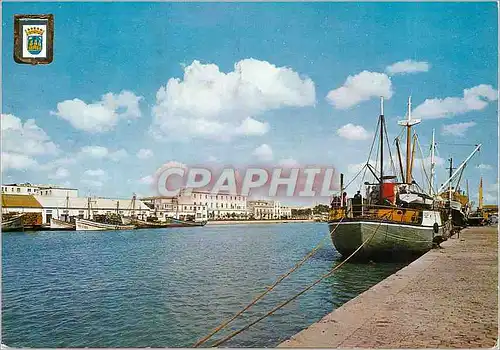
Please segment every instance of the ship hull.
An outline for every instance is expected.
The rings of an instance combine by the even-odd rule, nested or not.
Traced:
[[[329,222],[329,227],[333,244],[339,253],[345,257],[350,256],[364,242],[369,240],[356,254],[355,259],[390,260],[395,260],[409,258],[420,255],[428,251],[433,247],[434,243],[442,241],[446,234],[446,226],[439,226],[436,233],[436,227],[428,226],[422,226],[407,224],[389,223],[377,221],[346,221],[344,222]]]
[[[76,219],[76,223],[75,221],[77,231],[93,231],[116,230],[130,230],[135,229],[135,225],[116,225],[100,223],[89,220],[83,219]]]
[[[24,227],[23,228],[22,216],[24,215],[19,215],[15,217],[5,221],[2,220],[1,229],[2,232],[23,231]]]
[[[67,222],[53,218],[51,218],[50,223],[50,230],[74,230],[76,229],[76,225],[73,223]]]

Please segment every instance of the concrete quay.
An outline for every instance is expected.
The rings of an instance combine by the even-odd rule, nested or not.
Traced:
[[[435,249],[425,254],[415,261],[329,314],[321,320],[282,343],[277,347],[310,348],[493,348],[498,338],[498,227],[469,227],[440,245],[443,249]]]

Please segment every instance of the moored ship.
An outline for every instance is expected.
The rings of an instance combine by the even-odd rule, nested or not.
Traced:
[[[452,229],[449,211],[445,210],[445,202],[427,193],[417,184],[412,175],[412,170],[414,159],[416,135],[411,135],[412,126],[418,124],[421,120],[411,118],[411,101],[409,99],[407,119],[398,123],[407,130],[406,143],[406,171],[404,171],[399,150],[399,140],[396,139],[397,152],[400,166],[400,182],[396,174],[396,170],[391,158],[391,175],[385,175],[387,165],[384,158],[384,139],[388,139],[385,123],[382,99],[381,110],[377,128],[379,131],[378,170],[372,165],[371,152],[365,165],[360,171],[367,170],[373,175],[374,181],[363,183],[366,187],[365,198],[359,192],[349,201],[343,196],[337,200],[332,201],[332,207],[330,211],[329,225],[332,241],[336,249],[344,256],[352,255],[362,245],[364,246],[356,253],[356,258],[387,260],[399,259],[422,254],[449,237]],[[344,192],[343,181],[343,176],[341,176],[341,192]],[[413,150],[410,144],[413,138]]]
[[[58,219],[52,217],[51,219],[50,217],[50,230],[56,230],[60,231],[65,230],[75,230],[77,225],[73,222],[69,222]]]

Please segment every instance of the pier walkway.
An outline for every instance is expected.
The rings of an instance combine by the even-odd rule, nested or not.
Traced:
[[[458,239],[456,236],[441,244],[443,248],[430,251],[412,263],[334,311],[316,323],[279,345],[279,347],[310,348],[488,348],[495,346],[498,336],[498,232],[496,227],[475,227],[463,230]]]

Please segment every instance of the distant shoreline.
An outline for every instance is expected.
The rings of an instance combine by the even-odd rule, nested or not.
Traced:
[[[291,220],[234,220],[208,221],[206,225],[219,225],[252,224],[270,224],[291,223],[304,223],[315,222],[314,220],[310,219],[305,219],[295,220],[289,219]]]

